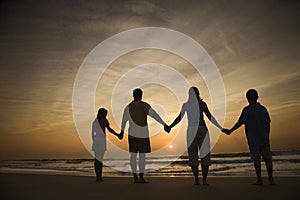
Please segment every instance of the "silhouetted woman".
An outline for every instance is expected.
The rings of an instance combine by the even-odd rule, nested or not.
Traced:
[[[189,97],[187,102],[182,105],[181,111],[178,116],[170,126],[171,128],[178,124],[187,112],[188,123],[187,134],[187,144],[188,150],[189,164],[191,167],[195,180],[195,185],[199,185],[198,170],[199,163],[198,158],[199,158],[198,153],[202,145],[203,146],[200,152],[201,160],[201,164],[203,180],[203,185],[208,185],[207,180],[207,176],[209,168],[209,165],[211,165],[210,152],[210,142],[208,130],[205,122],[203,118],[203,112],[213,124],[220,129],[222,128],[211,114],[205,102],[200,98],[200,94],[198,88],[192,86],[189,90]]]
[[[109,122],[106,118],[107,114],[107,110],[101,107],[98,111],[97,118],[93,121],[92,128],[92,137],[93,141],[92,150],[94,151],[95,157],[94,164],[96,176],[96,181],[103,181],[102,176],[103,160],[104,154],[106,150],[106,135],[105,130],[106,128],[113,134],[117,136],[119,135],[109,126]]]

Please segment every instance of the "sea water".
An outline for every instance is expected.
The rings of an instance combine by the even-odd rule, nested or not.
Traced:
[[[41,159],[39,160],[4,160],[0,161],[0,173],[26,173],[49,174],[74,175],[87,176],[94,176],[94,159]],[[224,153],[220,154],[212,154],[212,164],[209,171],[209,176],[255,176],[254,166],[248,153]],[[192,176],[192,174],[188,162],[188,156],[182,156],[177,158],[173,156],[157,157],[148,156],[147,159],[146,170],[147,176],[173,177]],[[300,151],[282,151],[278,152],[273,152],[273,160],[274,176],[300,176]],[[104,162],[103,176],[131,176],[129,158],[112,159],[106,158]],[[266,170],[263,160],[262,163],[262,173],[266,176]]]

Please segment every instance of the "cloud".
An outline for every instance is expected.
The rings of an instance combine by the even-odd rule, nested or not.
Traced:
[[[73,120],[72,115],[72,95],[74,79],[81,63],[87,54],[98,44],[114,34],[133,28],[148,26],[157,26],[169,28],[179,31],[191,37],[201,44],[213,58],[219,69],[223,79],[227,94],[228,115],[237,117],[242,107],[246,105],[245,94],[246,90],[253,87],[259,90],[261,97],[261,101],[266,103],[272,114],[289,116],[287,112],[299,113],[299,97],[298,86],[300,82],[299,76],[300,30],[299,3],[291,1],[280,2],[268,1],[236,1],[232,2],[224,1],[213,2],[209,1],[140,1],[136,0],[126,1],[121,0],[81,1],[63,0],[65,1],[7,1],[1,2],[0,11],[1,15],[0,50],[1,54],[0,63],[0,106],[1,112],[0,117],[3,122],[0,127],[0,134],[5,135],[12,133],[33,132],[37,134],[45,132],[59,132],[62,127],[69,127]],[[129,54],[117,60],[107,71],[106,77],[101,82],[97,91],[96,106],[109,105],[111,90],[121,75],[125,73],[134,66],[150,62],[162,63],[172,67],[182,74],[201,90],[201,94],[208,103],[210,102],[209,92],[202,77],[196,74],[189,63],[167,52],[159,51],[142,52]],[[169,116],[175,116],[177,112],[175,107]],[[184,46],[175,42],[173,47]]]

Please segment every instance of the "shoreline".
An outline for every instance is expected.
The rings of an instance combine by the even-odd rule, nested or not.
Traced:
[[[46,173],[44,170],[38,170],[34,171],[28,170],[22,171],[23,169],[19,171],[15,171],[15,169],[11,171],[0,171],[0,176],[1,174],[22,175],[38,175],[59,176],[64,176],[85,177],[93,177],[96,175],[92,174],[84,174],[72,173],[68,173],[57,171],[49,171],[49,169]],[[208,178],[255,178],[255,174],[253,172],[253,175],[212,175],[208,174]],[[191,170],[190,175],[178,175],[180,176],[172,175],[168,176],[160,175],[152,175],[145,172],[145,177],[158,178],[188,178],[193,177],[192,171]],[[132,177],[130,173],[127,175],[119,175],[121,174],[115,175],[105,175],[105,173],[103,173],[103,177],[112,178],[130,178]],[[275,173],[274,177],[284,177],[288,178],[290,177],[294,178],[298,177],[300,180],[300,175],[276,175]],[[262,174],[263,178],[268,176],[266,174]],[[199,177],[201,177],[201,171],[199,171]]]
[[[35,158],[35,157],[20,158],[10,159],[0,159],[0,163],[2,161],[49,161],[68,160],[92,160],[95,158],[92,156],[88,157],[50,157],[46,158],[40,157]],[[237,155],[245,156],[250,158],[250,153],[247,149],[247,151],[219,152],[215,152],[211,153],[211,157],[214,158],[220,158],[233,157]],[[273,156],[279,155],[292,154],[298,154],[300,153],[300,149],[293,149],[291,150],[272,150],[271,152]],[[111,159],[123,159],[127,160],[129,159],[129,155],[126,157],[122,157],[104,158],[108,161]],[[188,158],[188,154],[184,154],[180,156],[171,154],[170,157],[184,158]],[[149,156],[146,158],[160,158],[160,156]]]
[[[0,164],[0,173],[25,174],[53,174],[73,176],[88,176],[86,177],[94,176],[94,164],[93,159],[86,159],[78,158],[76,159],[69,159],[51,160],[53,159],[29,160],[1,161]],[[255,176],[255,171],[252,162],[248,156],[240,155],[244,153],[235,153],[230,156],[227,154],[214,159],[209,171],[209,177],[251,177]],[[145,176],[150,177],[191,177],[192,173],[186,158],[181,158],[175,162],[168,164],[170,157],[159,157],[148,161],[146,169]],[[273,173],[275,177],[294,177],[300,176],[300,152],[296,152],[292,153],[288,152],[281,152],[276,156],[274,156],[274,163],[273,161],[274,168]],[[109,159],[104,162],[103,175],[105,177],[131,177],[131,171],[128,159],[123,160],[113,159]],[[262,162],[262,175],[267,176],[266,168]],[[201,168],[199,173],[201,174]]]

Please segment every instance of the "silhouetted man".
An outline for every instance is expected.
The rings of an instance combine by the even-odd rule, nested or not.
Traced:
[[[274,185],[273,177],[272,175],[273,171],[272,162],[272,157],[270,149],[269,135],[270,131],[270,123],[271,121],[267,109],[259,103],[257,102],[258,98],[258,92],[254,89],[249,89],[246,94],[246,97],[249,103],[249,105],[244,108],[237,122],[230,130],[226,129],[221,130],[228,135],[229,135],[234,131],[244,124],[249,147],[252,160],[253,160],[257,178],[257,180],[253,185],[262,185],[263,183],[261,175],[261,155],[265,161],[269,179],[269,184]]]
[[[134,183],[149,183],[143,178],[145,167],[145,154],[151,152],[151,147],[150,143],[148,126],[147,121],[147,116],[149,115],[162,125],[167,126],[158,114],[152,109],[150,105],[142,100],[142,95],[143,93],[141,89],[138,88],[133,91],[133,96],[134,100],[130,104],[125,107],[123,114],[121,126],[121,134],[124,134],[124,131],[127,121],[129,121],[128,138],[130,157],[130,164],[134,179]],[[139,180],[137,174],[137,155],[139,152]]]

